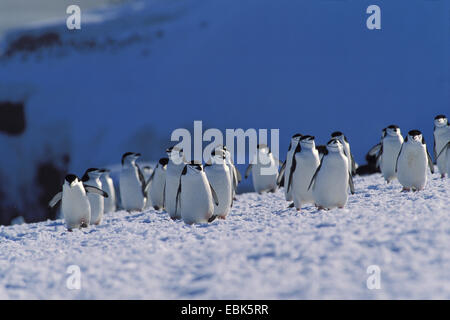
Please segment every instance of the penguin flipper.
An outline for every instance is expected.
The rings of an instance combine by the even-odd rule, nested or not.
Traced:
[[[208,219],[208,223],[210,223],[214,221],[217,217],[217,215],[213,215]]]
[[[292,162],[289,175],[289,180],[287,188],[287,192],[289,192],[292,184],[292,177],[294,172],[296,168],[296,160],[294,155]]]
[[[320,171],[323,161],[323,159],[326,155],[324,153],[324,157],[323,155],[321,162],[319,166],[316,170],[311,180],[307,190],[311,190],[310,189],[314,182],[319,171]]]
[[[59,192],[50,200],[48,205],[52,208],[56,206],[62,199],[62,193],[61,191]]]
[[[252,164],[249,164],[245,172],[245,179],[247,179],[249,175],[250,171],[252,167]]]
[[[382,143],[379,143],[377,144],[370,149],[367,154],[371,156],[377,156],[379,153],[381,149],[382,145]]]
[[[286,169],[286,162],[288,161],[285,161],[281,166],[277,180],[277,185],[280,186],[281,186],[281,183],[284,177],[285,167]]]
[[[219,204],[218,197],[215,191],[211,185],[212,184],[209,184],[212,195],[214,201],[216,206],[220,205]]]
[[[437,158],[438,158],[440,154],[440,152],[438,156],[437,154],[436,147],[436,139],[434,139],[433,144],[433,155],[436,162],[437,162]]]
[[[141,169],[137,164],[136,166],[138,171],[138,175],[140,183],[141,183],[142,193],[145,199],[146,196],[146,193],[148,189],[149,183],[145,181],[145,178]]]
[[[445,151],[450,147],[450,140],[442,149],[436,157],[435,155],[435,159],[437,162],[437,160],[444,152]]]
[[[242,181],[242,177],[241,174],[237,168],[233,165],[234,171],[236,175],[237,181],[238,183]]]
[[[355,175],[356,173],[356,162],[355,162],[353,154],[350,151],[351,163],[351,171],[352,175]]]
[[[88,193],[95,193],[100,195],[106,198],[110,197],[109,196],[106,192],[96,187],[84,184],[85,191]]]
[[[395,169],[396,174],[398,170],[398,160],[402,151],[403,145],[405,143],[403,143],[397,156],[395,168]]]
[[[428,165],[432,174],[434,174],[434,166],[432,161],[431,156],[428,151],[428,149],[426,150],[427,154]]]
[[[350,190],[352,195],[355,194],[355,191],[353,179],[351,174],[349,174],[349,182]]]

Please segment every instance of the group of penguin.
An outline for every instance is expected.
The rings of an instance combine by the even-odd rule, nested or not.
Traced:
[[[121,207],[128,211],[140,211],[152,207],[156,210],[165,210],[172,220],[182,219],[187,224],[213,222],[216,218],[225,219],[232,207],[238,185],[242,179],[240,174],[232,162],[230,153],[225,146],[219,145],[211,153],[211,157],[204,165],[195,161],[186,162],[182,148],[170,147],[166,151],[168,157],[161,158],[154,169],[148,166],[141,168],[136,162],[141,154],[130,152],[123,154],[119,185]],[[299,210],[307,204],[313,204],[319,209],[343,208],[347,202],[349,193],[354,194],[355,190],[352,177],[356,174],[356,166],[348,140],[342,132],[336,131],[331,134],[331,138],[326,145],[315,146],[315,136],[298,134],[292,136],[284,163],[274,157],[267,145],[263,144],[258,145],[253,160],[246,170],[245,178],[252,174],[253,185],[256,193],[274,192],[280,187],[284,187],[285,200],[293,202],[288,206]],[[396,178],[403,187],[402,191],[419,191],[425,187],[427,180],[427,169],[434,173],[434,166],[422,134],[419,130],[410,130],[404,140],[398,125],[390,125],[383,129],[380,143],[370,149],[369,155],[376,157],[376,164],[388,184]],[[52,208],[61,202],[61,208],[68,230],[100,224],[104,213],[116,211],[117,205],[116,194],[113,181],[107,169],[89,168],[81,179],[71,173],[66,176],[61,191],[53,197],[49,204]],[[450,125],[445,115],[437,115],[434,120],[434,157],[442,178],[450,173]]]

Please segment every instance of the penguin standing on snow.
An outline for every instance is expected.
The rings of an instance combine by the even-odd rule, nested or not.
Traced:
[[[227,148],[226,146],[220,145],[216,147],[216,150],[218,150],[222,151],[225,156],[225,164],[228,166],[229,170],[229,174],[231,183],[231,187],[232,191],[231,191],[233,199],[235,198],[235,193],[236,195],[238,185],[241,181],[242,179],[241,175],[239,171],[235,166],[231,158],[231,154]]]
[[[295,150],[293,159],[289,174],[288,185],[284,187],[291,192],[295,207],[300,210],[303,204],[314,203],[314,200],[312,190],[308,190],[309,184],[320,163],[319,157],[319,153],[315,146],[314,136],[306,135],[300,138],[300,142],[297,146]]]
[[[418,130],[411,130],[403,143],[397,159],[396,169],[398,180],[403,187],[403,191],[411,191],[409,190],[417,191],[421,190],[425,187],[427,180],[427,166],[433,174],[434,172],[433,163],[427,149],[422,133]]]
[[[444,178],[447,171],[447,162],[446,147],[450,139],[450,125],[445,115],[437,115],[434,120],[434,129],[433,133],[434,137],[434,148],[433,148],[435,160],[442,178]]]
[[[221,219],[225,219],[229,212],[231,208],[233,200],[233,196],[232,192],[233,188],[230,178],[229,168],[226,163],[226,156],[224,151],[220,149],[216,149],[212,151],[211,158],[209,163],[205,164],[204,169],[208,180],[212,188],[216,191],[218,199],[219,204],[214,206],[214,210],[213,215]]]
[[[348,196],[348,188],[350,187],[351,193],[354,194],[354,189],[352,176],[348,167],[348,159],[344,153],[344,148],[341,142],[337,139],[332,139],[327,144],[327,151],[324,155],[320,164],[313,176],[307,189],[313,189],[314,204],[320,209],[331,209],[336,207],[343,208],[347,202]]]
[[[167,166],[165,177],[165,201],[164,206],[171,219],[181,219],[181,214],[180,209],[176,207],[176,197],[180,176],[185,164],[184,154],[182,149],[177,147],[171,147],[165,150],[169,160]]]
[[[356,164],[354,160],[354,158],[351,152],[349,143],[347,138],[343,133],[339,131],[336,131],[331,134],[332,139],[338,139],[341,143],[343,147],[344,153],[348,160],[348,168],[352,175],[356,175]]]
[[[181,175],[177,193],[177,206],[180,201],[181,214],[183,221],[188,224],[212,222],[217,217],[213,215],[214,211],[214,205],[219,206],[220,204],[216,193],[210,184],[201,164],[197,164],[193,161],[185,166]]]
[[[264,144],[257,145],[257,151],[253,159],[253,163],[248,166],[245,173],[245,178],[249,177],[250,169],[252,174],[253,180],[253,185],[256,192],[260,194],[264,192],[275,192],[277,188],[278,166],[281,165],[279,160],[275,159],[268,146]]]
[[[142,155],[138,153],[128,152],[122,155],[122,169],[119,182],[122,207],[128,211],[141,211],[145,206],[147,199],[147,191],[148,185],[140,168],[136,163],[136,160]]]
[[[104,198],[102,195],[94,193],[90,193],[87,195],[89,200],[91,209],[91,224],[98,225],[101,221],[103,216],[104,210]],[[102,190],[102,184],[100,180],[102,173],[99,169],[95,168],[88,168],[82,178],[84,186],[89,186],[97,188]]]
[[[289,185],[289,178],[291,170],[291,167],[296,149],[299,144],[302,134],[298,133],[293,135],[291,139],[286,158],[285,162],[282,164],[277,181],[277,185],[280,186],[284,185],[284,191],[285,197],[287,201],[293,201],[292,194],[292,189],[288,190],[287,186]]]
[[[369,151],[369,154],[376,154],[377,164],[380,169],[383,176],[387,183],[389,183],[396,178],[396,162],[402,145],[404,140],[401,134],[400,128],[396,125],[390,125],[382,130],[382,139],[380,143]]]
[[[104,200],[104,213],[115,212],[116,210],[116,196],[114,184],[112,179],[110,176],[110,170],[106,169],[101,169],[100,171],[102,174],[100,178],[100,183],[101,181],[102,189],[110,196],[106,198]]]
[[[160,210],[164,209],[165,203],[165,198],[164,200],[165,195],[166,179],[166,171],[169,160],[168,158],[161,158],[158,163],[153,172],[148,182],[150,186],[149,187],[149,191],[151,198],[151,203],[155,210]]]
[[[61,209],[67,227],[69,231],[75,228],[85,228],[90,224],[91,218],[91,209],[87,194],[90,193],[98,194],[104,197],[108,197],[108,195],[103,191],[95,187],[89,186],[84,186],[81,180],[79,180],[77,176],[72,174],[69,174],[65,177],[61,192],[59,192],[53,197],[49,203],[49,207],[55,207],[61,200]]]

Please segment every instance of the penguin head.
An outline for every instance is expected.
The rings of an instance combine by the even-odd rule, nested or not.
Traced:
[[[172,162],[176,164],[180,164],[185,162],[184,159],[183,149],[176,146],[172,146],[166,149],[166,153],[168,157]]]
[[[387,135],[392,136],[396,136],[401,135],[400,128],[396,125],[390,125],[384,129],[385,131],[384,137],[385,136]]]
[[[110,172],[110,170],[105,168],[100,169],[97,171],[99,171],[101,175],[105,176],[109,176]]]
[[[162,168],[165,169],[169,161],[169,158],[161,158],[160,160],[159,158],[158,164],[157,166]]]
[[[301,137],[300,142],[301,147],[304,148],[311,149],[315,147],[315,137],[310,135],[305,135]]]
[[[412,130],[408,132],[408,137],[407,135],[406,141],[410,143],[421,144],[425,143],[424,142],[424,139],[421,132],[418,130]]]
[[[99,169],[95,168],[90,168],[86,170],[82,178],[82,181],[85,182],[89,180],[90,179],[94,179],[99,178],[102,174],[102,173]]]
[[[269,154],[271,152],[269,146],[268,148],[267,144],[258,144],[257,147],[258,152],[264,154]]]
[[[131,164],[135,162],[141,155],[140,153],[128,152],[127,152],[123,154],[122,159],[122,165],[127,164]]]
[[[343,146],[341,142],[338,139],[334,138],[335,139],[331,139],[327,144],[327,150],[330,152],[339,152],[343,150]]]
[[[225,159],[226,159],[226,154],[224,149],[222,148],[217,148],[211,151],[211,163],[214,164],[223,164]]]
[[[71,187],[78,183],[79,181],[78,177],[76,175],[72,174],[67,174],[65,177],[64,184],[69,185],[67,186]]]
[[[448,120],[446,116],[442,114],[438,115],[437,115],[434,120],[434,123],[436,127],[442,127],[448,125]]]
[[[340,131],[336,131],[331,134],[331,138],[337,139],[341,141],[341,143],[345,141],[346,142],[348,142],[346,136]]]
[[[302,136],[302,134],[298,133],[294,134],[291,138],[291,140],[288,150],[289,151],[298,144]]]
[[[182,173],[183,175],[190,174],[198,174],[202,172],[203,170],[203,168],[201,164],[194,160],[187,164],[186,164],[185,168],[184,168]]]

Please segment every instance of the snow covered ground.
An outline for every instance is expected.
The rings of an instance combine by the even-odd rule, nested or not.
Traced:
[[[450,180],[441,180],[436,173],[423,192],[401,194],[398,182],[387,186],[379,174],[371,176],[355,178],[356,194],[350,197],[346,208],[320,212],[310,206],[300,213],[288,208],[281,192],[261,195],[250,193],[240,195],[228,219],[205,225],[189,226],[179,221],[173,222],[164,214],[151,210],[138,213],[117,212],[107,215],[102,225],[81,231],[67,232],[61,220],[0,227],[0,298],[77,299],[147,298],[182,299],[259,299],[366,298],[370,299],[387,298],[450,298]],[[81,290],[70,290],[66,288],[67,269],[71,264],[81,267]],[[371,265],[378,265],[381,271],[381,290],[369,290],[366,285],[367,269]]]

